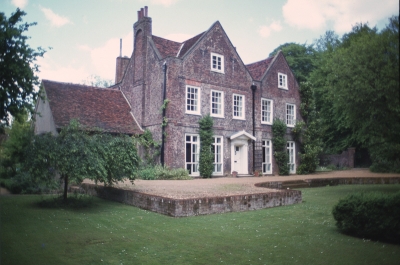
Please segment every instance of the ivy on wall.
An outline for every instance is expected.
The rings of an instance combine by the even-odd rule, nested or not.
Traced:
[[[199,169],[200,175],[204,178],[211,178],[212,173],[214,169],[214,155],[211,149],[213,142],[213,120],[209,114],[199,120],[199,124],[200,128],[199,132],[200,138],[200,152]]]
[[[273,136],[272,140],[274,148],[274,156],[279,169],[279,175],[289,175],[289,156],[287,152],[285,135],[286,133],[286,125],[283,121],[279,119],[275,119],[273,124],[272,127]]]

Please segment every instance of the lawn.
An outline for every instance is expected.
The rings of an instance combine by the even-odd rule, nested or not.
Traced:
[[[125,205],[96,198],[85,198],[91,202],[90,206],[78,209],[62,208],[42,208],[36,205],[46,196],[0,196],[1,264],[184,264],[357,264],[399,264],[400,256],[400,246],[350,237],[339,233],[335,227],[331,212],[333,205],[341,198],[354,191],[377,190],[392,192],[400,190],[400,185],[351,185],[343,186],[303,189],[303,204],[246,212],[182,218],[173,218]]]

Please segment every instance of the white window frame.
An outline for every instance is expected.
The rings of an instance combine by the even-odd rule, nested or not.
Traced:
[[[220,73],[224,73],[224,56],[216,53],[211,52],[210,61],[210,65],[211,71],[217,72]],[[221,69],[218,69],[218,62],[219,60],[220,65],[219,65]]]
[[[286,106],[286,123],[287,127],[294,127],[296,123],[296,106],[295,104],[291,104],[287,103]],[[289,108],[292,108],[293,112],[294,113],[289,113]]]
[[[189,171],[189,175],[192,176],[198,176],[200,175],[199,170],[199,165],[200,145],[200,136],[197,134],[185,134],[185,142],[184,140],[185,146],[184,145],[185,153],[185,169]],[[187,161],[187,149],[186,147],[188,143],[192,146],[190,148],[191,152],[190,157],[190,161]],[[188,141],[187,137],[190,137],[190,140]],[[195,142],[194,137],[196,137],[196,141]],[[190,170],[187,168],[190,167]]]
[[[232,111],[233,119],[236,119],[245,120],[245,96],[243,95],[237,94],[233,94],[232,97]],[[240,97],[241,99],[241,106],[239,106],[241,109],[237,111],[241,115],[235,115],[236,112],[235,109],[235,107],[238,107],[234,104],[236,104],[235,97]]]
[[[187,85],[186,87],[185,96],[185,113],[189,114],[200,115],[201,115],[201,109],[200,111],[201,101],[201,91],[199,87],[196,87]],[[193,110],[188,108],[192,106],[188,101],[194,101],[195,105],[194,103],[193,106],[195,106],[195,109]],[[195,96],[193,97],[190,95],[194,94]],[[196,93],[193,93],[193,91],[196,91]],[[191,91],[188,90],[190,89]]]
[[[263,154],[262,163],[262,170],[263,174],[272,174],[272,141],[268,139],[264,139],[263,141],[262,139],[262,150]]]
[[[288,90],[288,84],[287,75],[282,73],[278,73],[278,88],[280,88]]]
[[[223,175],[223,137],[221,136],[214,136],[213,148],[212,150],[214,154],[214,161],[213,166],[214,164],[214,169],[212,175]],[[218,150],[219,148],[219,152],[216,153],[215,150]],[[219,142],[216,140],[219,139]],[[219,169],[218,171],[218,167],[219,165]]]
[[[211,90],[210,95],[210,116],[215,117],[224,118],[224,92],[222,91],[215,90]],[[213,93],[219,93],[220,95],[220,102],[213,102]],[[213,113],[213,104],[216,104],[220,106],[220,113]]]
[[[262,98],[261,101],[261,123],[263,124],[267,124],[272,125],[273,123],[273,100],[269,99]],[[264,110],[264,103],[267,103],[268,101],[270,109],[268,110]],[[264,118],[267,118],[267,115],[269,111],[269,120],[267,119],[264,120]]]
[[[291,174],[295,174],[296,172],[296,157],[295,146],[295,142],[293,141],[287,141],[287,150],[289,157],[289,164],[288,162],[289,169],[289,173]]]

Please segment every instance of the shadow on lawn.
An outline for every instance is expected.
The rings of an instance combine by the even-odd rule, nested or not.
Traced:
[[[85,209],[86,210],[101,207],[98,201],[95,197],[84,195],[77,195],[75,194],[68,197],[67,201],[64,201],[62,195],[60,196],[42,197],[42,200],[34,202],[34,206],[41,208],[54,209],[58,209],[79,210]]]

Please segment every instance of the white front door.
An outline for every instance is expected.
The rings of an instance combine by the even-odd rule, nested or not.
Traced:
[[[230,137],[231,139],[231,172],[235,171],[239,174],[246,175],[249,173],[249,163],[248,165],[249,157],[248,150],[249,140],[254,140],[255,142],[256,138],[243,130],[234,134]]]
[[[244,148],[241,146],[234,146],[233,163],[233,171],[241,172],[241,161],[242,163],[241,155],[242,157],[241,150]]]
[[[248,162],[247,151],[248,150],[247,145],[233,145],[232,156],[232,171],[237,171],[239,175],[240,174],[248,174],[248,169],[247,171],[248,166]]]

